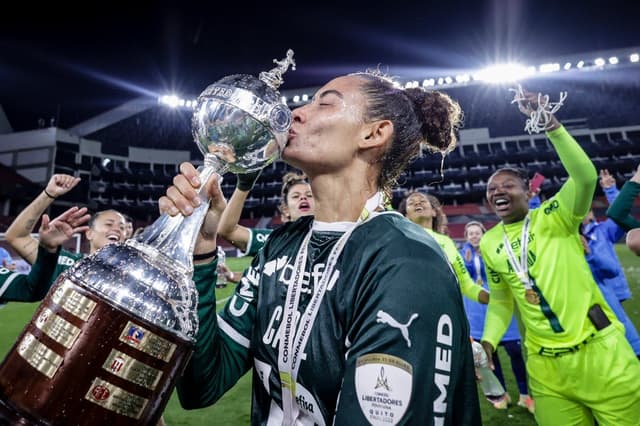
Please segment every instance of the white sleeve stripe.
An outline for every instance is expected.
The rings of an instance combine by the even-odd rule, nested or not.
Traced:
[[[12,282],[19,274],[15,273],[12,273],[5,282],[0,289],[0,297],[4,294],[9,286]]]
[[[234,341],[245,348],[249,349],[250,345],[250,340],[243,336],[237,331],[228,323],[222,319],[219,315],[217,315],[218,325],[221,330]]]
[[[249,236],[247,244],[245,251],[241,251],[241,249],[238,257],[243,257],[250,253],[251,248],[253,239],[253,231],[251,228],[247,228],[249,232]]]

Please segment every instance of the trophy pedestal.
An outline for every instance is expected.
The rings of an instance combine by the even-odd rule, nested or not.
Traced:
[[[93,425],[97,422],[111,425],[151,425],[157,422],[171,394],[176,379],[188,361],[192,350],[192,344],[117,307],[64,274],[59,279],[33,317],[0,367],[0,424],[49,425]]]

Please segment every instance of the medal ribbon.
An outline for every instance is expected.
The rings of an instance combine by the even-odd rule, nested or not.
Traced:
[[[383,192],[378,192],[367,201],[357,222],[341,236],[330,252],[327,263],[319,281],[314,289],[312,298],[300,319],[301,326],[295,328],[295,315],[298,311],[301,287],[308,254],[308,246],[313,230],[311,228],[304,239],[296,257],[293,280],[288,285],[283,318],[286,324],[279,348],[278,359],[278,366],[281,385],[283,416],[283,425],[294,425],[300,411],[294,400],[296,393],[296,382],[300,366],[299,357],[305,348],[322,300],[336,266],[339,257],[353,231],[365,221],[377,215],[384,198]]]
[[[528,213],[525,219],[521,234],[520,246],[520,258],[519,263],[513,251],[505,229],[504,223],[502,223],[503,233],[503,240],[508,257],[509,262],[526,290],[532,290],[532,286],[528,274],[528,244],[530,220]]]
[[[523,284],[526,290],[525,299],[529,302],[540,306],[541,311],[548,320],[552,329],[556,333],[565,332],[558,318],[551,308],[549,304],[542,294],[536,289],[534,289],[528,274],[528,265],[527,261],[528,255],[528,246],[530,219],[529,215],[527,214],[522,230],[521,239],[521,245],[520,262],[518,262],[511,248],[504,225],[502,224],[504,234],[503,237],[511,266],[516,272],[520,280]],[[533,300],[528,299],[528,293],[533,294]]]

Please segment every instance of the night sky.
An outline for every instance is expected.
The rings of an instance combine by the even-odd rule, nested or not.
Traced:
[[[6,6],[0,19],[0,102],[15,131],[35,129],[39,116],[47,120],[55,116],[60,127],[66,128],[139,96],[158,96],[172,91],[183,96],[195,96],[209,84],[226,75],[236,73],[256,74],[273,67],[272,58],[282,58],[288,48],[294,49],[298,70],[285,75],[284,90],[318,85],[339,74],[378,67],[394,76],[419,79],[428,73],[463,72],[510,59],[536,63],[555,56],[640,45],[640,4],[635,1],[454,1],[394,1],[342,2],[268,1],[262,2],[218,1],[201,6],[188,2],[94,2],[78,7],[62,6],[57,2],[47,6],[29,2],[14,2],[18,12],[9,13]]]

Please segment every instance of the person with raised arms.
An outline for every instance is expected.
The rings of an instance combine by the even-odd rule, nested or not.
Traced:
[[[589,158],[554,115],[560,104],[549,104],[547,96],[526,92],[519,88],[515,99],[521,111],[529,117],[526,127],[535,131],[545,130],[569,176],[557,194],[546,200],[536,209],[530,209],[528,203],[530,196],[527,173],[519,169],[505,168],[497,170],[487,181],[486,200],[502,221],[484,234],[480,246],[491,291],[482,342],[489,360],[509,325],[516,305],[525,330],[526,365],[531,393],[536,403],[535,418],[540,425],[592,425],[595,418],[599,424],[622,425],[636,425],[640,411],[640,365],[624,335],[624,330],[598,288],[586,260],[578,229],[589,210],[597,181],[597,172]]]

